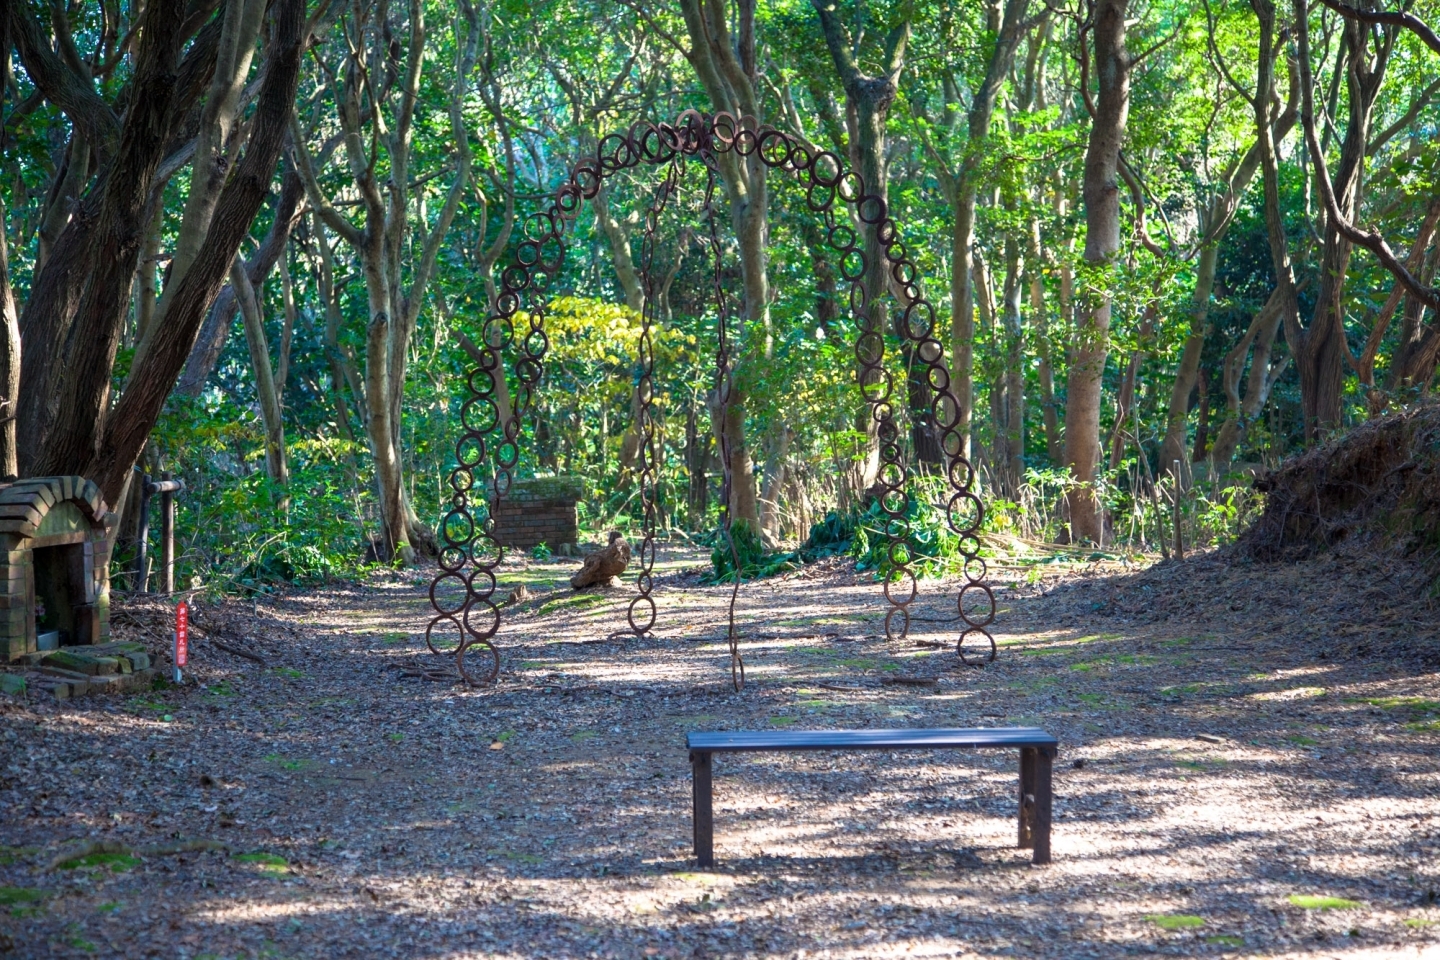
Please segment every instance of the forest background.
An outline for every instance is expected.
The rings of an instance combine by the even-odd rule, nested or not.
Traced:
[[[652,0],[4,0],[3,7],[3,205],[0,471],[14,475],[87,474],[123,512],[115,573],[125,587],[133,556],[139,471],[182,476],[180,582],[246,588],[342,573],[368,561],[412,560],[432,549],[484,322],[530,214],[544,206],[573,164],[637,121],[671,121],[687,108],[752,116],[852,165],[887,202],[940,318],[965,440],[989,506],[990,533],[1137,551],[1163,545],[1176,500],[1191,541],[1233,537],[1255,507],[1254,475],[1352,425],[1425,400],[1437,369],[1440,53],[1431,0],[1384,11],[1374,3],[1169,0],[934,2]],[[855,335],[840,261],[799,187],[755,161],[722,168],[720,284],[735,305],[736,404],[717,410],[713,390],[717,317],[701,177],[689,176],[655,229],[650,284],[642,274],[645,218],[660,172],[616,175],[579,211],[549,317],[544,379],[523,415],[520,475],[581,477],[587,531],[638,523],[637,363],[642,310],[655,317],[660,525],[705,541],[718,525],[722,434],[736,479],[730,509],[769,549],[863,542],[865,498],[879,467],[875,434],[856,386]],[[909,461],[917,466],[917,535],[941,528],[923,477],[942,461],[920,363],[883,324]],[[873,245],[873,228],[839,214]],[[944,562],[943,544],[911,546]]]

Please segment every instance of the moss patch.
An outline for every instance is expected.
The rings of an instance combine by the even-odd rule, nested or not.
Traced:
[[[254,852],[235,855],[232,859],[241,863],[252,864],[263,872],[274,875],[281,875],[289,872],[290,866],[285,858],[274,854],[263,852]]]
[[[130,854],[122,852],[96,852],[66,862],[60,865],[59,869],[69,870],[74,869],[90,869],[107,868],[112,872],[122,872],[130,870],[141,863],[140,859]]]
[[[1205,925],[1204,919],[1198,916],[1190,915],[1169,915],[1151,914],[1144,918],[1164,930],[1171,931],[1201,927]]]
[[[1355,909],[1363,907],[1363,904],[1357,901],[1344,898],[1329,896],[1292,894],[1287,899],[1293,905],[1303,909],[1312,910]]]

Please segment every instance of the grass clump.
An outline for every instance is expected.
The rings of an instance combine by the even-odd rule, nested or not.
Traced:
[[[1198,916],[1177,914],[1171,915],[1151,914],[1144,918],[1164,930],[1171,931],[1203,927],[1205,923],[1204,919]]]
[[[1287,899],[1292,905],[1309,910],[1323,910],[1356,909],[1363,907],[1362,902],[1333,896],[1292,894]]]
[[[285,858],[274,854],[263,852],[253,852],[235,855],[233,859],[238,862],[254,865],[263,872],[278,876],[289,872],[290,866]]]
[[[59,865],[59,869],[69,870],[74,869],[92,869],[107,868],[112,872],[123,872],[132,869],[141,863],[140,859],[129,853],[102,851],[92,853],[65,862]]]

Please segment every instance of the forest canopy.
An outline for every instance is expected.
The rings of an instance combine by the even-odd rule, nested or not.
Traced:
[[[1100,546],[1154,547],[1166,498],[1182,499],[1192,537],[1233,537],[1254,503],[1251,478],[1353,426],[1425,401],[1439,362],[1440,47],[1433,1],[999,0],[995,3],[708,0],[11,0],[3,5],[3,200],[0,474],[88,476],[122,513],[116,573],[130,569],[140,473],[183,476],[181,579],[250,586],[434,554],[466,403],[491,349],[507,357],[494,388],[501,420],[517,412],[518,476],[582,478],[582,523],[592,532],[639,523],[643,366],[653,359],[657,518],[664,529],[712,535],[728,470],[730,515],[771,552],[859,529],[883,460],[854,345],[865,329],[880,330],[918,509],[949,451],[933,415],[936,389],[989,503],[988,532]],[[547,208],[571,169],[644,123],[672,123],[688,109],[782,131],[812,154],[833,153],[882,199],[918,275],[910,285],[885,278],[879,227],[850,207],[819,216],[804,188],[751,156],[729,155],[708,194],[704,169],[688,169],[662,213],[653,210],[665,171],[642,164],[609,177],[578,208],[550,294],[543,372],[533,390],[513,373],[523,342],[497,342],[488,323],[531,216]],[[948,380],[938,388],[898,329],[913,291],[934,303]],[[894,296],[857,317],[847,285],[857,262],[835,249],[836,231],[852,231],[867,284]],[[715,368],[721,302],[728,303],[734,391],[718,403]]]

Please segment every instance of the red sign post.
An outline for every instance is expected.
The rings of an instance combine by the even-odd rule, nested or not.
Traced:
[[[188,664],[188,605],[182,601],[176,607],[176,628],[174,634],[174,652],[175,682],[179,683],[184,681],[180,670]]]

